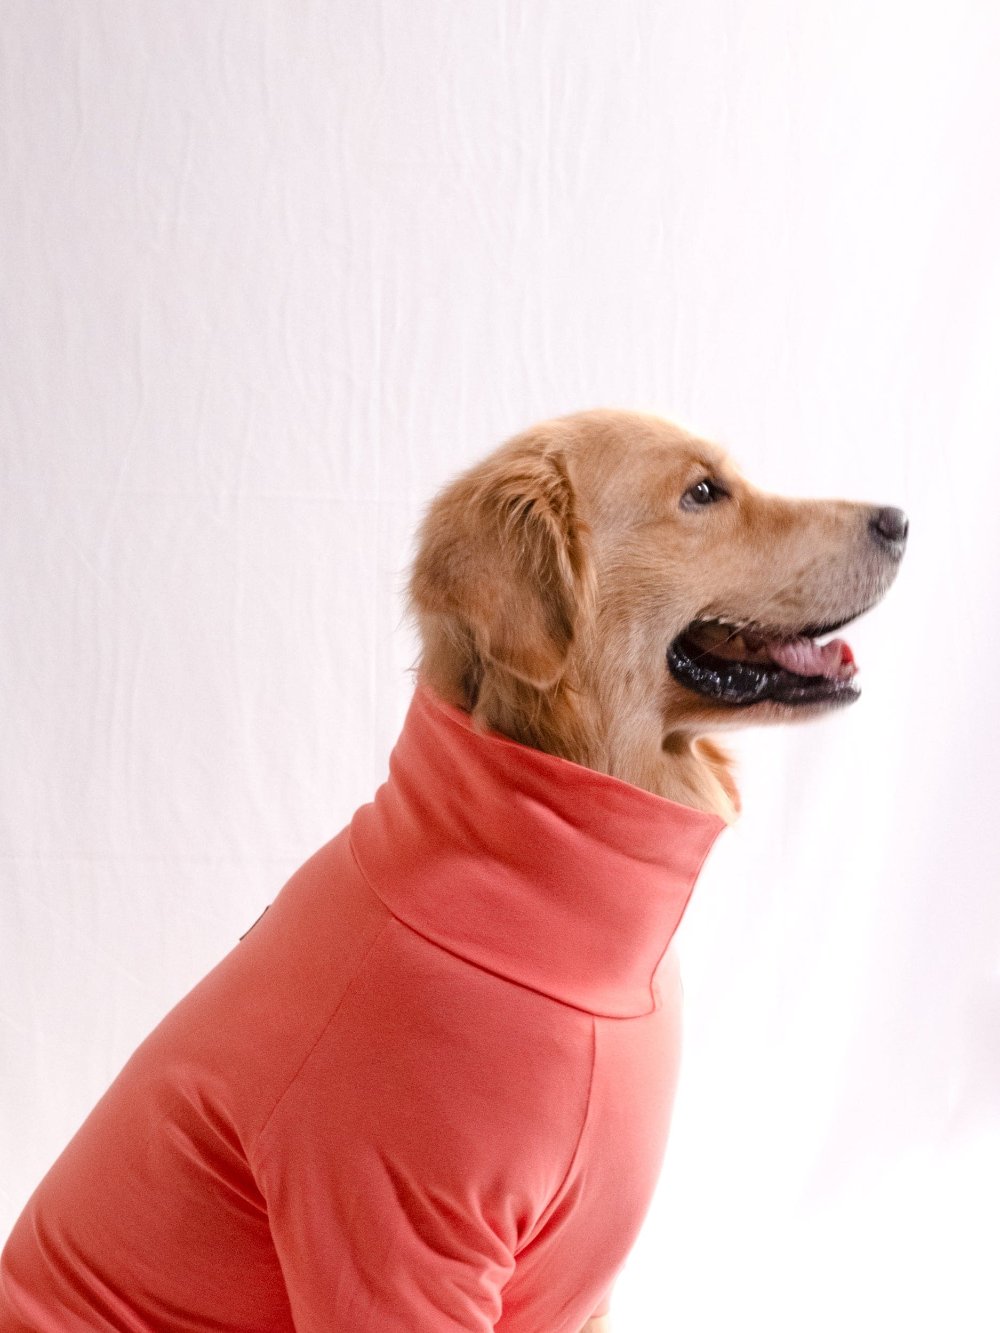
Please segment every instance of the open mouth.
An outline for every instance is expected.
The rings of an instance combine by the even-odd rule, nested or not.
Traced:
[[[693,621],[671,644],[666,655],[671,673],[685,687],[717,703],[741,707],[767,701],[795,706],[813,704],[846,704],[860,697],[860,688],[853,683],[857,668],[850,647],[842,638],[820,643],[816,640],[857,618],[855,614],[835,624],[805,627],[797,632],[777,631],[753,624],[708,620]]]

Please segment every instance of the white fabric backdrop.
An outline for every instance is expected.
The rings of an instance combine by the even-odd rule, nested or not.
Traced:
[[[999,13],[993,4],[678,0],[319,3],[3,0],[0,125],[3,167],[0,551],[3,559],[0,1233],[136,1043],[231,946],[293,869],[374,792],[407,703],[415,648],[400,601],[414,523],[441,481],[513,431],[540,417],[593,404],[655,408],[722,439],[752,479],[774,490],[901,504],[913,519],[909,554],[885,605],[848,632],[866,692],[852,711],[794,730],[747,733],[739,740],[745,815],[714,850],[681,933],[688,1010],[685,1067],[664,1178],[644,1235],[617,1289],[618,1328],[628,1330],[996,1329],[1000,1312],[1000,903],[996,827],[1000,292]]]

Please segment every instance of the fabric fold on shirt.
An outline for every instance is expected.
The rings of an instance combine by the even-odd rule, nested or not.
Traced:
[[[665,799],[607,775],[474,727],[471,718],[420,683],[390,759],[390,777],[351,822],[350,837],[356,859],[375,893],[397,918],[428,939],[464,959],[563,1002],[605,1017],[634,1017],[654,1008],[653,978],[687,906],[700,869],[726,822],[720,817]]]

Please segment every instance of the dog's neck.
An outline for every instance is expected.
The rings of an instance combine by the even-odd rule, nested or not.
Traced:
[[[661,721],[653,715],[633,720],[628,731],[610,724],[607,713],[592,697],[563,681],[548,689],[539,689],[506,673],[491,671],[477,681],[457,682],[429,675],[429,682],[445,700],[471,714],[478,724],[521,743],[628,782],[654,794],[734,823],[741,809],[740,795],[731,775],[731,759],[709,738],[683,729],[663,735]]]
[[[707,812],[719,814],[729,825],[737,821],[741,808],[740,795],[732,776],[730,759],[708,736],[694,736],[687,732],[679,732],[668,736],[662,747],[660,795]]]

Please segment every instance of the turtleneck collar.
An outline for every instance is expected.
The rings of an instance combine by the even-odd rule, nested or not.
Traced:
[[[700,868],[726,821],[562,759],[473,727],[471,718],[419,683],[392,756],[388,780],[352,820],[350,836],[355,858],[374,892],[394,916],[432,942],[482,968],[593,1014],[614,1017],[638,1016],[655,1008],[654,974],[683,915]]]

